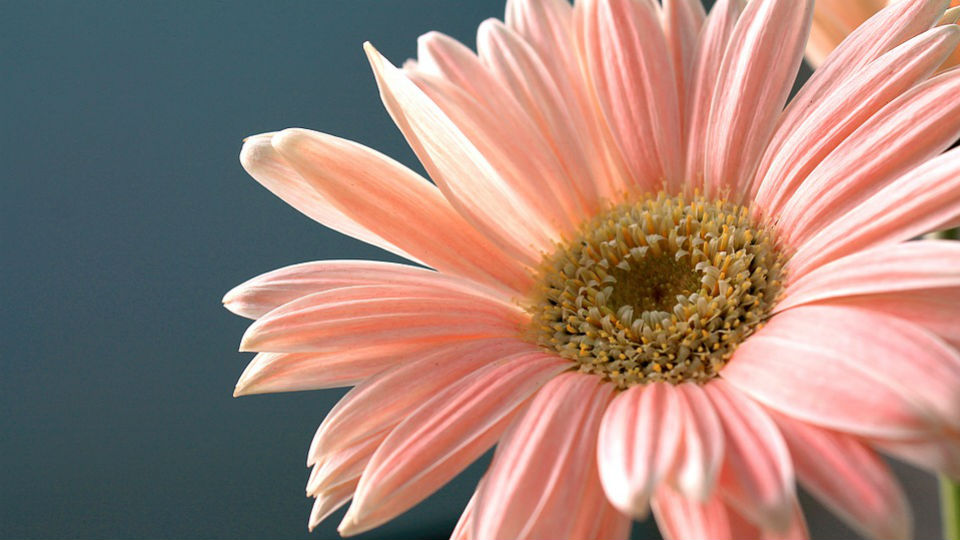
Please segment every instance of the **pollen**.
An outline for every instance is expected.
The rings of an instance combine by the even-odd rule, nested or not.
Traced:
[[[785,259],[771,231],[753,220],[750,208],[697,196],[689,200],[660,194],[608,209],[585,224],[574,240],[559,246],[543,261],[533,302],[531,334],[538,344],[576,363],[581,372],[597,374],[623,388],[659,381],[677,384],[685,381],[703,383],[716,376],[729,360],[737,346],[767,319],[781,289]]]

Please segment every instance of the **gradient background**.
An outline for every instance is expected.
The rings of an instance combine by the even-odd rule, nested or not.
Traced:
[[[0,159],[4,191],[0,203],[0,294],[3,358],[0,364],[0,537],[172,537],[223,538],[308,537],[305,453],[317,424],[343,392],[336,390],[232,399],[233,385],[251,355],[234,352],[247,322],[221,309],[220,298],[229,288],[252,276],[285,265],[315,259],[396,257],[317,225],[264,190],[244,173],[237,158],[243,136],[293,126],[315,128],[365,143],[422,171],[382,108],[360,44],[369,39],[396,64],[415,54],[416,36],[435,28],[473,45],[476,26],[486,17],[502,17],[502,1],[376,1],[286,3],[240,2],[5,2],[0,20]],[[393,522],[360,538],[447,538],[487,460],[483,460],[430,499]],[[917,537],[938,537],[934,478],[900,467],[917,514]],[[850,536],[849,531],[809,503],[812,534],[816,537]],[[333,538],[342,510],[313,533],[312,538]],[[635,538],[656,538],[649,522],[636,528]]]

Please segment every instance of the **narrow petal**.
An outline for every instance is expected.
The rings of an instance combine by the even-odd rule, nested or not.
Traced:
[[[943,474],[956,481],[960,481],[960,437],[952,437],[948,438],[929,438],[910,440],[883,440],[877,439],[870,441],[875,448],[880,451],[901,460],[937,474]]]
[[[810,305],[788,310],[773,317],[766,326],[741,345],[721,376],[732,385],[773,409],[795,418],[828,428],[867,437],[899,439],[925,437],[946,429],[956,429],[960,423],[960,358],[959,354],[931,333],[905,320],[869,310],[842,306]]]
[[[960,28],[950,26],[930,30],[889,51],[863,68],[857,77],[848,79],[811,109],[808,117],[785,138],[782,146],[768,149],[776,154],[764,160],[769,162],[759,183],[756,202],[769,216],[776,216],[784,203],[800,184],[832,151],[875,113],[912,87],[930,76],[960,41]]]
[[[386,436],[386,433],[377,433],[365,439],[352,443],[332,452],[323,455],[314,463],[307,486],[306,491],[308,496],[319,497],[322,493],[342,484],[350,482],[355,486],[360,477],[363,470],[371,457]]]
[[[274,270],[251,279],[235,287],[224,296],[223,301],[226,308],[239,315],[253,319],[259,318],[275,308],[309,294],[350,286],[365,285],[383,285],[394,284],[398,286],[431,287],[436,283],[456,284],[464,290],[472,290],[478,293],[503,298],[496,291],[482,285],[414,266],[378,261],[356,260],[325,260],[297,264]]]
[[[680,144],[681,140],[680,110],[673,65],[655,5],[649,0],[587,0],[576,5],[582,13],[580,23],[584,41],[583,59],[601,109],[632,176],[635,188],[641,191],[659,190],[666,186],[676,189],[682,185]]]
[[[804,44],[809,31],[813,0],[769,0],[749,2],[733,31],[719,70],[706,139],[707,152],[705,179],[709,193],[730,193],[737,198],[757,167],[788,97],[802,59]]]
[[[706,154],[707,150],[706,141],[711,107],[719,74],[719,68],[729,41],[743,8],[743,0],[719,0],[712,9],[700,34],[690,84],[690,90],[687,94],[686,117],[688,138],[686,156],[686,174],[690,186],[703,189]]]
[[[814,21],[810,37],[807,44],[805,54],[807,62],[815,69],[819,67],[829,55],[846,37],[878,11],[886,6],[886,0],[818,0],[815,4],[815,8],[813,17]]]
[[[456,210],[509,253],[530,264],[538,260],[540,252],[549,251],[557,228],[528,201],[520,199],[515,190],[460,129],[411,81],[377,52],[370,44],[365,45],[385,106],[417,155],[440,189]]]
[[[642,519],[647,515],[649,500],[653,492],[673,467],[683,431],[683,418],[676,389],[666,382],[635,386],[619,394],[611,403],[604,415],[599,434],[598,451],[599,473],[607,496],[617,509],[638,519]]]
[[[252,177],[269,190],[299,211],[318,222],[330,228],[414,261],[417,259],[363,226],[340,210],[316,191],[271,144],[274,133],[265,133],[246,138],[239,157],[242,165]]]
[[[392,285],[371,285],[350,287],[315,293],[286,304],[265,315],[250,326],[242,339],[241,350],[268,352],[333,352],[352,346],[379,346],[400,341],[407,342],[415,340],[439,342],[475,338],[516,335],[527,315],[514,306],[438,285],[434,288],[415,288]]]
[[[687,88],[691,79],[696,56],[698,37],[706,16],[703,5],[699,0],[663,0],[663,25],[666,39],[674,65],[678,100],[681,107],[681,125],[684,125],[686,113],[683,108],[686,98]],[[686,141],[687,134],[683,134],[683,141]]]
[[[887,8],[879,12],[851,33],[817,69],[792,100],[782,115],[770,146],[772,151],[767,154],[771,158],[800,123],[810,117],[811,110],[836,88],[855,75],[865,66],[888,51],[932,27],[943,12],[944,0],[903,0],[898,2],[891,2]],[[762,164],[761,173],[767,169]]]
[[[314,528],[345,504],[350,501],[353,495],[358,479],[338,485],[317,495],[309,517],[308,528],[312,532]]]
[[[510,86],[506,85],[481,59],[463,44],[438,32],[430,32],[419,37],[417,70],[437,76],[449,85],[440,86],[448,96],[426,92],[468,139],[486,158],[514,191],[516,197],[522,199],[563,232],[573,227],[581,213],[574,184],[535,122]],[[478,106],[465,106],[462,98],[451,100],[450,89],[456,89]],[[482,24],[477,40],[486,46],[484,26]]]
[[[923,240],[867,249],[839,259],[810,271],[788,285],[783,298],[775,307],[777,312],[801,305],[827,300],[849,297],[861,298],[878,295],[890,296],[899,295],[906,297],[916,294],[930,293],[944,295],[960,295],[960,244],[952,241],[938,240]],[[960,317],[960,305],[956,314]]]
[[[800,276],[820,265],[870,247],[898,243],[931,231],[946,228],[960,220],[960,148],[947,152],[906,173],[885,186],[881,190],[828,225],[800,246],[788,264],[789,275]]]
[[[780,227],[790,245],[799,246],[820,230],[911,169],[946,150],[960,135],[960,102],[953,99],[960,91],[960,70],[952,70],[930,80],[905,93],[875,114],[818,165],[790,198],[778,216]]]
[[[414,172],[393,160],[365,146],[330,135],[302,129],[287,129],[275,135],[271,143],[320,196],[364,226],[415,256],[426,264],[441,271],[462,275],[490,283],[503,283],[515,290],[525,290],[527,270],[498,248],[459,215],[436,187]]]
[[[569,90],[556,81],[535,49],[518,34],[503,23],[494,19],[488,19],[478,28],[477,47],[480,58],[492,73],[507,87],[536,124],[545,141],[550,145],[554,154],[561,162],[572,191],[567,211],[580,211],[573,216],[576,223],[584,216],[592,214],[598,208],[598,193],[591,173],[590,158],[584,154],[585,146],[581,140],[580,127],[571,110],[575,98]]]
[[[366,346],[360,345],[333,352],[317,353],[258,353],[243,372],[236,385],[233,397],[267,393],[299,391],[351,386],[390,367],[422,357],[440,345],[432,343],[414,340],[407,342],[401,341],[384,345]],[[467,339],[468,346],[477,346]]]
[[[476,371],[490,364],[536,351],[534,347],[518,340],[463,343],[444,346],[433,352],[364,381],[345,395],[329,413],[317,431],[309,451],[311,459],[346,447],[374,434],[388,431],[405,419],[425,402]]]
[[[724,495],[736,509],[754,523],[765,529],[776,531],[788,531],[794,520],[793,513],[796,502],[793,469],[788,450],[777,427],[764,410],[721,379],[715,379],[703,387],[717,411],[725,432],[725,461],[720,477],[720,485]]]
[[[587,499],[581,495],[593,483],[599,483],[596,456],[596,439],[603,412],[613,396],[614,388],[594,375],[568,373],[557,377],[542,389],[504,435],[497,449],[483,485],[479,492],[472,536],[476,538],[566,538],[579,521],[582,514],[603,512],[610,504],[602,497]]]
[[[364,472],[350,508],[339,528],[342,535],[351,535],[371,529],[409,509],[454,477],[495,443],[521,404],[549,380],[569,367],[569,362],[554,356],[534,351],[522,357],[514,357],[495,362],[469,376],[427,401],[395,428],[377,450]]]
[[[777,539],[794,540],[809,538],[800,506],[795,502],[792,509],[789,526],[783,531],[764,530],[752,523],[722,500],[718,493],[704,502],[700,502],[685,498],[677,492],[665,487],[659,490],[652,501],[652,507],[660,530],[665,540],[729,540],[756,539],[773,540]]]
[[[451,535],[450,540],[472,540],[470,533],[472,532],[473,522],[479,485],[476,492],[474,492],[459,519]]]
[[[678,491],[688,497],[704,502],[710,496],[723,461],[724,449],[724,432],[717,414],[701,386],[689,382],[677,386],[680,407],[683,415],[683,431],[682,452],[678,455],[675,479]]]
[[[799,481],[811,493],[852,527],[870,538],[885,539],[909,538],[911,534],[912,523],[909,505],[899,483],[883,460],[872,450],[854,437],[822,429],[782,415],[773,415],[789,448]]]

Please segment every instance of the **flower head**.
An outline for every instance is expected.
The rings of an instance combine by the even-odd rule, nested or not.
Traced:
[[[909,535],[910,509],[878,451],[960,478],[960,341],[960,246],[943,241],[907,241],[924,233],[960,222],[960,153],[943,151],[960,135],[960,71],[932,75],[960,42],[957,25],[934,26],[944,14],[944,1],[904,0],[881,11],[852,33],[787,104],[814,12],[812,0],[719,0],[708,16],[695,0],[581,0],[508,0],[505,21],[489,20],[480,25],[477,53],[436,32],[421,37],[417,59],[397,69],[368,44],[366,48],[385,106],[433,180],[433,184],[388,157],[353,142],[299,128],[255,136],[245,142],[240,159],[253,177],[305,214],[333,228],[402,256],[424,267],[367,261],[321,261],[282,268],[243,283],[224,297],[228,309],[254,319],[241,348],[259,353],[239,380],[237,394],[355,386],[322,422],[308,454],[308,494],[316,498],[310,527],[353,499],[339,531],[347,536],[376,527],[419,503],[496,443],[494,459],[460,520],[454,538],[626,538],[631,521],[652,511],[667,538],[805,537],[794,481],[798,481],[861,532],[879,539]]]

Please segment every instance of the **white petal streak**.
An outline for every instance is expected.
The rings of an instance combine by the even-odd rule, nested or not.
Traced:
[[[541,390],[503,436],[479,494],[472,537],[477,538],[566,538],[578,524],[580,513],[602,513],[609,504],[604,498],[583,499],[582,494],[592,482],[599,483],[596,458],[596,439],[602,415],[614,392],[613,386],[590,374],[568,373],[557,377]]]
[[[557,229],[528,202],[520,199],[504,177],[499,174],[496,168],[442,110],[399,70],[393,66],[368,43],[365,48],[378,83],[385,106],[432,177],[451,204],[464,216],[503,248],[525,262],[533,264],[538,260],[540,252],[549,251]]]
[[[654,383],[645,385],[637,385],[621,393],[612,401],[605,414],[600,428],[598,448],[598,461],[601,480],[607,495],[617,509],[638,519],[642,519],[647,515],[649,500],[652,494],[673,468],[678,448],[683,432],[683,417],[676,388],[666,383]]]

